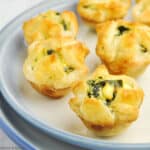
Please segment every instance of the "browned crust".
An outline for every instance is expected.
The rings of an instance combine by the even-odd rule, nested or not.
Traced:
[[[99,125],[95,125],[87,121],[80,117],[80,118],[83,122],[86,127],[92,131],[95,135],[104,137],[117,135],[118,133],[123,132],[126,128],[127,130],[127,128],[130,124],[131,123],[117,124],[113,126],[104,126],[104,127]]]
[[[70,28],[67,32],[69,31],[69,34],[67,34],[63,33],[63,29],[61,29],[60,24],[59,22],[53,22],[53,18],[50,19],[52,20],[49,20],[44,17],[43,16],[48,13],[51,12],[53,13],[57,11],[49,10],[48,11],[40,13],[40,14],[24,22],[23,27],[22,26],[23,30],[24,37],[27,43],[27,44],[31,44],[36,41],[41,40],[47,39],[51,37],[61,37],[69,39],[67,40],[71,39],[76,38],[78,31],[78,21],[76,16],[74,12],[66,10],[62,12],[61,13],[61,17],[67,21],[69,21],[71,24],[72,28]],[[38,17],[42,17],[42,20],[41,18],[39,19]],[[53,32],[53,30],[56,30],[56,32]],[[36,31],[35,29],[36,27]]]
[[[95,23],[99,23],[104,22],[110,20],[118,19],[122,18],[126,15],[131,4],[131,0],[127,0],[125,3],[121,1],[117,0],[119,1],[113,1],[106,3],[104,2],[100,3],[98,2],[96,3],[93,1],[92,0],[87,2],[86,0],[80,0],[77,6],[77,10],[80,16],[85,19],[95,24]],[[93,5],[97,7],[92,9],[94,9],[94,11],[88,11],[84,9],[83,8],[84,5]],[[102,12],[106,12],[105,19],[103,16],[102,18],[103,14]]]
[[[130,60],[122,60],[119,62],[120,61],[116,62],[108,63],[107,60],[103,59],[101,55],[101,58],[102,62],[106,65],[110,73],[116,75],[125,74],[136,78],[137,77],[143,73],[148,65],[148,64],[145,63],[145,64],[130,62],[128,61]],[[137,69],[133,69],[131,70],[130,68],[134,68],[135,68]],[[129,69],[129,65],[130,67]]]
[[[71,88],[70,87],[68,88],[60,89],[56,89],[45,86],[39,86],[36,84],[32,82],[30,82],[33,88],[35,89],[39,92],[45,95],[46,96],[56,99],[60,98],[64,96],[69,92]]]
[[[91,21],[83,17],[81,17],[82,19],[90,28],[95,29],[97,24],[99,23],[97,22]]]
[[[98,25],[102,23],[107,22],[105,21],[99,22],[88,19],[82,16],[81,15],[82,20],[88,25],[92,28],[96,30],[97,26]],[[113,19],[108,20],[110,21],[115,21],[120,20],[124,17],[119,17],[121,18]]]
[[[137,4],[133,7],[132,11],[133,19],[137,22],[143,23],[149,26],[150,26],[149,11],[150,13],[149,8],[150,7],[144,8],[147,4],[147,6],[150,4],[146,3],[149,1],[143,0],[136,0]],[[141,9],[142,8],[144,9]]]

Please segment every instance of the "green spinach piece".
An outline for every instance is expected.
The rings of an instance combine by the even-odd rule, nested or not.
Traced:
[[[69,66],[65,67],[64,66],[64,71],[67,73],[69,73],[73,71],[75,69],[73,67]]]
[[[112,85],[113,86],[114,86],[113,98],[110,100],[111,99],[106,99],[106,105],[110,105],[113,100],[115,99],[117,92],[117,88],[121,88],[123,86],[123,82],[122,80],[99,80],[101,79],[103,78],[97,78],[100,79],[96,81],[97,80],[88,80],[87,83],[89,86],[89,88],[87,92],[87,95],[89,98],[94,97],[96,98],[101,97],[99,93],[100,93],[100,90],[102,90],[106,84],[107,83]]]
[[[56,15],[59,16],[61,14],[58,12],[56,12]]]
[[[130,29],[124,26],[120,26],[117,28],[119,32],[118,35],[119,36],[123,34],[123,33],[130,30]]]
[[[88,5],[84,5],[83,8],[87,9],[87,8],[91,7]]]
[[[47,49],[47,55],[50,55],[54,53],[54,50],[53,49],[49,49],[48,51]]]
[[[148,50],[144,45],[140,45],[141,47],[141,51],[144,53],[148,52]]]
[[[66,23],[63,19],[61,23],[65,31],[69,30],[68,29],[67,23]]]

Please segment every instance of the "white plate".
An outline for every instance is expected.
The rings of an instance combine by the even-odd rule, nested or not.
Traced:
[[[77,0],[62,0],[58,1],[52,0],[51,1],[42,3],[36,7],[33,8],[25,12],[16,18],[12,21],[1,31],[0,36],[0,47],[1,51],[0,60],[0,69],[1,91],[4,96],[6,100],[15,111],[34,126],[35,126],[48,133],[64,141],[84,147],[95,149],[105,147],[114,149],[119,148],[128,148],[126,147],[138,148],[142,147],[143,148],[150,147],[150,121],[149,117],[150,111],[150,95],[149,91],[150,79],[149,81],[150,68],[148,68],[144,74],[138,79],[138,82],[145,91],[145,96],[143,104],[141,108],[139,119],[134,123],[123,133],[121,135],[105,139],[96,137],[86,129],[86,128],[78,118],[71,110],[68,105],[68,101],[72,94],[69,95],[57,101],[54,101],[36,92],[25,79],[22,70],[22,66],[26,56],[26,47],[24,43],[23,35],[22,30],[22,23],[26,20],[39,13],[45,11],[49,9],[54,9],[59,11],[68,9],[75,11]],[[95,53],[96,39],[96,34],[93,32],[79,19],[80,28],[79,35],[78,39],[86,43],[90,50],[90,54],[87,59],[87,64],[92,72],[100,62]]]
[[[0,104],[2,100],[2,102],[0,112],[0,126],[3,130],[19,147],[23,149],[28,150],[46,149],[50,148],[53,150],[74,150],[78,149],[79,150],[84,150],[80,148],[73,146],[69,144],[64,143],[52,138],[47,134],[30,125],[27,121],[24,120],[16,114],[10,106],[4,101],[3,100],[0,94]]]

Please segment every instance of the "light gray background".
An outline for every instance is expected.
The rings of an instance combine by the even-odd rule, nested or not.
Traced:
[[[16,16],[18,15],[25,10],[37,4],[43,0],[0,0],[0,30],[12,19]],[[19,149],[5,134],[0,128],[0,149]]]

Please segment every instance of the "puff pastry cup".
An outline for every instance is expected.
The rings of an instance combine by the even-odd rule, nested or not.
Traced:
[[[112,75],[108,73],[108,71],[104,65],[100,65],[95,71],[92,75],[83,81],[78,83],[73,90],[75,97],[71,99],[69,103],[71,108],[80,118],[86,126],[86,127],[92,131],[98,136],[112,136],[118,134],[128,127],[131,123],[137,119],[139,113],[139,109],[143,99],[143,93],[142,89],[138,87],[135,81],[130,77],[123,75]]]
[[[97,26],[98,41],[97,44],[96,52],[102,61],[107,67],[112,74],[124,74],[136,77],[142,73],[149,64],[150,62],[150,42],[149,44],[150,38],[150,29],[148,26],[138,23],[131,22],[120,20],[118,21],[109,21],[101,24]]]
[[[149,18],[150,10],[150,0],[139,0],[137,4],[136,3],[134,7],[133,8],[133,12],[132,10],[134,20],[139,22],[144,23],[148,25],[150,25],[150,16]]]
[[[63,96],[68,93],[73,86],[81,79],[85,76],[88,70],[86,65],[84,61],[89,51],[85,45],[80,42],[75,40],[69,41],[65,41],[61,38],[51,38],[47,40],[37,41],[35,42],[29,46],[28,55],[27,59],[26,59],[23,67],[23,71],[26,78],[33,86],[34,88],[45,95],[46,95],[53,98],[58,98]]]
[[[71,38],[75,38],[77,34],[78,30],[78,24],[77,19],[75,15],[72,11],[64,11],[60,13],[52,10],[50,10],[37,16],[25,22],[23,26],[24,36],[26,40],[27,43],[30,44],[35,41],[39,40],[48,39],[48,38],[57,36],[58,37],[63,37],[68,39],[69,40]]]
[[[83,19],[94,27],[96,23],[97,24],[106,21],[110,20],[123,18],[126,15],[131,4],[131,0],[79,0],[79,2],[77,8],[78,12]]]

